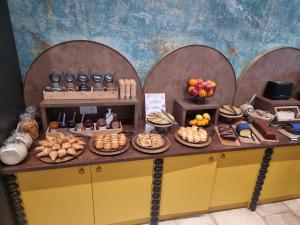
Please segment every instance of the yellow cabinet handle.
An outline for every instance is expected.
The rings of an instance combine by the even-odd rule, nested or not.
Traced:
[[[221,159],[225,159],[226,157],[227,156],[223,153],[222,155],[221,153]]]
[[[80,174],[84,174],[85,172],[84,168],[80,168],[79,171]]]
[[[96,169],[96,172],[102,172],[102,169],[99,165]]]
[[[209,160],[211,162],[213,162],[215,160],[214,157],[210,157]]]

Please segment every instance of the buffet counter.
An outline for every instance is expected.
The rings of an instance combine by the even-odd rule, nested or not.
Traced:
[[[156,224],[160,220],[238,207],[247,207],[254,211],[258,202],[270,202],[287,199],[295,198],[300,196],[300,183],[298,178],[300,170],[300,142],[292,142],[286,137],[277,132],[279,143],[265,144],[243,144],[239,146],[225,146],[221,144],[214,130],[209,131],[213,140],[209,146],[197,149],[184,146],[175,140],[174,133],[179,127],[174,126],[167,136],[171,143],[170,149],[163,153],[150,155],[141,153],[131,147],[123,154],[111,157],[98,156],[87,149],[78,157],[71,161],[59,164],[48,164],[40,161],[32,150],[26,160],[15,166],[1,166],[1,172],[6,178],[8,185],[8,191],[14,200],[12,204],[26,219],[30,225],[45,225],[60,224],[87,225],[114,224],[138,224],[147,223]],[[21,196],[16,195],[19,188]],[[139,133],[143,129],[135,131]]]
[[[278,143],[273,142],[256,144],[243,144],[240,146],[230,146],[222,145],[213,127],[210,129],[209,133],[213,134],[211,143],[209,146],[201,148],[194,148],[183,145],[175,140],[174,134],[180,127],[175,125],[167,136],[171,142],[171,148],[165,152],[157,154],[145,154],[137,151],[131,146],[125,153],[114,156],[99,156],[86,149],[82,155],[70,161],[56,164],[51,164],[45,163],[39,160],[34,151],[30,151],[26,160],[15,166],[0,166],[0,173],[5,174],[17,173],[30,171],[43,170],[47,170],[59,168],[75,167],[108,163],[122,162],[147,159],[159,159],[168,157],[183,156],[199,154],[204,154],[219,153],[231,151],[240,151],[252,149],[254,150],[264,148],[264,149],[278,147],[287,146],[300,145],[300,141],[290,141],[287,137],[276,131],[275,131],[279,141]],[[135,133],[142,133],[143,129],[139,129],[135,130]]]

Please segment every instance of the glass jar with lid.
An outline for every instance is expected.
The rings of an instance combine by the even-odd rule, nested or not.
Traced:
[[[36,121],[37,122],[40,129],[42,129],[42,121],[41,116],[36,107],[31,105],[29,106],[25,109],[25,113],[27,113],[31,115],[32,115],[32,116]]]
[[[15,165],[19,163],[24,160],[28,153],[27,147],[26,147],[25,143],[19,140],[15,140],[15,141],[7,143],[7,144],[3,146],[0,150],[0,158],[3,163],[7,165]]]
[[[32,115],[33,114],[25,113],[20,115],[20,120],[19,125],[20,131],[29,133],[33,140],[37,139],[39,136],[39,134],[38,125],[36,121]]]
[[[19,141],[21,141],[26,145],[27,149],[31,149],[30,148],[33,142],[33,140],[29,133],[19,131],[17,130],[13,131],[12,133],[7,139],[4,144],[4,145],[8,143]]]

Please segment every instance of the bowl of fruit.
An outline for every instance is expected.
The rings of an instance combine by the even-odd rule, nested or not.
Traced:
[[[206,97],[210,97],[214,95],[215,91],[217,85],[215,81],[210,80],[204,81],[203,79],[199,78],[190,78],[188,82],[188,86],[187,91],[190,96],[192,96],[191,101],[197,104],[203,104],[205,103],[205,99]]]
[[[194,119],[189,120],[188,124],[191,126],[205,127],[210,126],[212,122],[212,118],[211,117],[208,113],[203,113],[205,114],[197,114]]]

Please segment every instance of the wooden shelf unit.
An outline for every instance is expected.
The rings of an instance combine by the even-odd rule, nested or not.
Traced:
[[[191,102],[191,100],[182,98],[176,98],[174,103],[174,107],[173,114],[176,120],[180,125],[184,126],[186,122],[187,113],[191,111],[197,111],[201,112],[206,111],[210,111],[210,113],[213,118],[213,124],[217,123],[220,104],[213,102],[211,102],[207,99],[205,104],[196,104]]]
[[[284,100],[275,100],[269,99],[265,97],[261,96],[256,96],[254,102],[254,108],[270,111],[273,113],[275,112],[274,109],[274,107],[283,106],[300,106],[300,101],[296,99],[291,97],[290,99]]]
[[[134,108],[134,128],[138,127],[138,120],[139,122],[138,114],[139,116],[138,108],[139,100],[137,99],[98,99],[94,100],[84,99],[68,100],[70,99],[62,100],[55,100],[45,99],[47,100],[42,100],[40,103],[40,108],[41,112],[43,129],[46,130],[48,126],[48,119],[46,109],[51,108],[68,108],[86,106],[108,106],[106,107],[115,106],[133,106]]]

